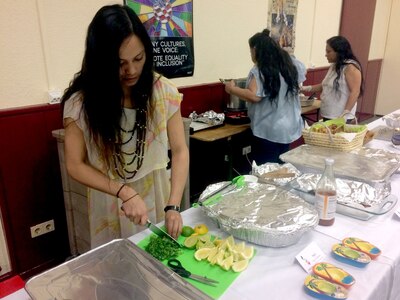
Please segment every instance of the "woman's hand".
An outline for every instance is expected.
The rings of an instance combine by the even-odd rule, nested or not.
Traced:
[[[231,81],[226,81],[225,86],[225,91],[229,94],[231,94],[232,90],[236,85],[235,81],[233,80],[229,80]]]
[[[168,234],[170,234],[173,238],[177,239],[181,233],[182,229],[182,225],[183,223],[181,215],[178,211],[172,210],[168,210],[165,214],[165,224]]]
[[[124,212],[126,217],[131,220],[134,224],[143,226],[146,225],[148,219],[147,210],[145,203],[138,193],[137,195],[127,200],[122,204],[121,208]]]

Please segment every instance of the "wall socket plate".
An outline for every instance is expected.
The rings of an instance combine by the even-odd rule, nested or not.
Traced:
[[[34,238],[41,235],[51,232],[55,230],[54,220],[52,219],[45,222],[35,225],[31,227],[30,228],[31,233],[31,237]]]
[[[49,104],[56,104],[61,102],[62,93],[61,90],[55,89],[56,90],[52,90],[48,91],[48,100]]]
[[[246,155],[250,153],[251,153],[251,146],[245,146],[247,147],[243,147],[242,150],[242,155]]]

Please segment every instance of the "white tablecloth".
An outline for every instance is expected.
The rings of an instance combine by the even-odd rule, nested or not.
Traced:
[[[400,218],[394,214],[395,210],[400,208],[400,200],[396,207],[384,215],[372,217],[368,222],[337,214],[335,224],[329,227],[318,226],[313,230],[305,234],[297,244],[283,248],[272,248],[256,246],[256,254],[245,271],[238,277],[220,299],[234,300],[257,299],[315,299],[304,292],[303,283],[307,274],[294,257],[311,242],[315,242],[326,255],[326,261],[343,268],[355,277],[356,283],[350,290],[348,299],[361,300],[367,299],[371,300],[400,299]],[[332,245],[339,242],[344,238],[351,236],[357,237],[367,240],[379,247],[382,251],[381,255],[364,268],[358,268],[338,261],[330,255]],[[209,228],[212,234],[224,237],[225,233],[219,230],[211,220],[203,214],[201,208],[192,208],[182,213],[184,224],[193,226],[200,223],[205,223]],[[389,142],[373,140],[366,146],[374,148],[381,148],[400,153]],[[393,174],[392,179],[392,194],[400,197],[400,174]],[[130,238],[133,242],[138,242],[148,235],[149,231],[147,230]],[[379,125],[384,125],[383,120],[377,120],[367,126],[371,129]]]

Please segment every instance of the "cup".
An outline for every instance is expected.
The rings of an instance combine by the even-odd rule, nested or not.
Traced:
[[[399,127],[395,127],[397,128],[394,128],[392,136],[391,141],[394,147],[399,148],[400,148],[400,129]]]

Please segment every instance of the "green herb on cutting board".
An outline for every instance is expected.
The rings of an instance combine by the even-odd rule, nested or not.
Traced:
[[[152,236],[151,235],[149,244],[146,246],[145,250],[150,254],[157,259],[161,261],[175,257],[179,255],[180,253],[180,247],[174,244],[174,242],[169,240],[169,239],[156,236]]]

